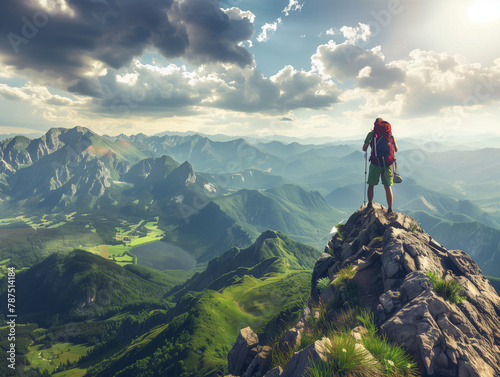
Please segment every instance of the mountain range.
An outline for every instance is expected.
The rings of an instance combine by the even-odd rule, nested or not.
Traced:
[[[261,151],[240,139],[224,142],[214,142],[198,135],[151,137],[143,135],[111,137],[100,136],[82,126],[71,129],[52,129],[40,138],[32,140],[22,137],[7,139],[0,144],[0,162],[4,168],[0,174],[2,200],[0,204],[3,216],[11,219],[23,217],[15,223],[30,230],[34,221],[47,215],[58,218],[57,229],[50,232],[39,226],[34,247],[29,231],[19,244],[36,252],[29,255],[24,251],[14,259],[19,266],[29,267],[34,261],[38,261],[54,250],[67,251],[89,243],[80,241],[55,247],[47,247],[45,235],[60,239],[71,229],[74,235],[78,223],[83,234],[93,231],[100,240],[95,245],[103,244],[112,245],[117,243],[113,229],[121,228],[122,222],[139,223],[146,218],[158,218],[164,240],[182,247],[195,256],[199,263],[206,263],[226,248],[249,246],[265,229],[274,229],[319,248],[325,241],[333,224],[341,220],[342,214],[329,206],[320,193],[303,188],[280,176],[268,173],[268,166],[286,166],[280,158]],[[13,235],[11,230],[6,236],[5,250],[0,247],[0,255],[10,258],[7,248]],[[195,171],[196,165],[202,172]]]
[[[250,143],[243,139],[220,138],[215,142],[205,135],[185,134],[100,136],[83,126],[70,129],[52,129],[36,140],[21,136],[0,141],[0,208],[4,217],[14,218],[27,213],[42,216],[47,213],[105,213],[109,222],[106,232],[96,229],[98,235],[107,242],[112,242],[110,229],[118,227],[125,217],[132,221],[158,216],[165,236],[164,240],[175,243],[194,254],[204,264],[226,248],[248,246],[265,229],[274,229],[319,248],[324,243],[331,228],[360,206],[363,195],[363,154],[352,144],[315,145],[292,142],[288,144],[278,141]],[[470,248],[483,268],[498,250],[497,237],[500,221],[495,176],[498,150],[450,150],[444,146],[428,156],[434,161],[430,168],[417,164],[402,185],[395,186],[395,205],[425,223],[433,236],[456,240],[462,239],[456,232],[465,232],[471,240],[475,229],[482,229],[483,241]],[[401,171],[406,171],[405,163],[417,149],[400,152]],[[407,140],[408,148],[418,148],[418,141]],[[385,202],[381,191],[376,189],[376,201]],[[465,162],[456,170],[454,162],[466,156]],[[464,181],[457,184],[453,179],[458,176]],[[440,219],[443,223],[437,227],[434,218]]]
[[[482,273],[498,277],[500,234],[495,174],[497,150],[452,149],[441,144],[432,155],[435,165],[417,164],[401,185],[394,186],[396,208],[413,217],[396,212],[391,216],[377,203],[372,211],[362,206],[364,157],[358,147],[350,142],[324,145],[256,141],[192,134],[101,136],[84,127],[52,129],[40,138],[14,137],[0,141],[0,275],[6,275],[8,266],[17,267],[16,293],[19,298],[18,361],[36,376],[142,376],[209,377],[227,374],[250,377],[272,372],[291,377],[318,354],[316,347],[330,331],[370,325],[365,312],[349,312],[355,306],[371,310],[377,331],[384,331],[391,343],[402,345],[412,359],[403,359],[422,375],[432,370],[457,375],[471,354],[470,371],[499,345],[495,335],[498,297]],[[452,305],[432,292],[430,274],[462,285],[464,301]],[[184,270],[173,270],[158,261],[170,254],[180,258],[185,254],[195,262]],[[418,140],[406,140],[399,159],[402,173],[413,152],[420,150]],[[151,242],[159,246],[146,267],[135,247],[146,248]],[[8,351],[7,327],[0,327],[0,349]],[[0,300],[7,301],[7,282],[0,280]],[[8,375],[5,359],[0,359],[0,374]],[[383,190],[378,186],[375,200],[384,203]],[[467,334],[482,351],[468,345],[463,334]],[[453,162],[465,156],[468,160],[457,167]],[[485,367],[480,372],[489,377],[491,370]]]

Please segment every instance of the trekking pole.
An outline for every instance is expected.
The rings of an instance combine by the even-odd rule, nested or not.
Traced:
[[[367,175],[367,153],[365,150],[365,156],[364,154],[365,160],[365,171],[364,188],[364,204],[366,204],[366,193]]]

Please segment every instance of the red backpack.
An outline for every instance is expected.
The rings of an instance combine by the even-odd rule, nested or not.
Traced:
[[[387,167],[393,164],[396,160],[394,154],[394,140],[392,135],[391,126],[389,123],[383,120],[377,120],[375,123],[370,144],[371,146],[371,151],[370,162],[379,166],[385,166]]]

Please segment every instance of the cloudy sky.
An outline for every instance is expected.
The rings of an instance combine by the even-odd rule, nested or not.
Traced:
[[[376,116],[388,119],[400,135],[407,136],[431,132],[443,135],[473,132],[485,134],[499,133],[500,103],[500,0],[110,0],[1,0],[0,5],[0,133],[45,131],[52,127],[86,126],[100,133],[111,134],[155,133],[169,130],[261,136],[276,134],[292,136],[353,137],[366,133]]]

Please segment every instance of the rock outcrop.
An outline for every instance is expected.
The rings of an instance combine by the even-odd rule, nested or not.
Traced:
[[[241,330],[234,346],[228,355],[228,371],[230,376],[242,376],[249,377],[257,375],[262,375],[262,372],[269,370],[271,363],[270,364],[271,350],[269,346],[260,346],[258,335],[250,329],[250,326]]]
[[[348,221],[328,243],[324,253],[318,260],[312,276],[311,302],[338,305],[351,299],[334,281],[339,278],[338,272],[348,266],[353,275],[351,279],[357,306],[371,309],[380,332],[386,335],[389,341],[398,344],[408,351],[415,361],[420,375],[440,377],[500,377],[500,297],[469,255],[459,250],[448,250],[423,231],[414,219],[399,212],[388,213],[381,205],[374,204],[373,208],[363,207],[352,215]],[[295,377],[304,376],[308,366],[317,359],[324,358],[326,338],[296,353],[285,366],[247,376],[268,376]],[[444,299],[431,281],[430,275],[450,284],[453,280],[461,286],[461,292],[457,300]],[[298,323],[283,336],[289,343],[300,342],[300,337],[309,315],[316,313],[307,307]],[[354,328],[351,334],[359,343],[366,328]]]
[[[239,375],[245,372],[246,369],[250,364],[255,356],[257,355],[259,339],[257,334],[250,329],[250,326],[241,330],[233,348],[228,355],[228,372],[232,375]]]

